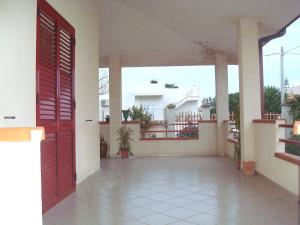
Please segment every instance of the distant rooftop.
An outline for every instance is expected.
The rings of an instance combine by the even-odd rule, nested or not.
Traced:
[[[288,93],[295,94],[296,94],[300,95],[300,85],[296,85],[298,86],[295,86],[288,88]]]

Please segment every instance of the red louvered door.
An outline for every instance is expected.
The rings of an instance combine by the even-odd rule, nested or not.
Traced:
[[[74,63],[75,31],[73,27],[65,20],[47,3],[43,0],[38,0],[37,34],[37,126],[42,126],[45,128],[46,138],[41,144],[42,189],[43,211],[45,212],[75,190],[76,184],[75,159],[75,140],[74,129],[75,125],[74,102]]]

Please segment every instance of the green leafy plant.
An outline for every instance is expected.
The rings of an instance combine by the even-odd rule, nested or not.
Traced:
[[[215,114],[216,112],[216,103],[215,98],[207,97],[209,98],[203,98],[202,102],[202,106],[205,107],[210,107],[210,112],[211,114]]]
[[[131,141],[133,141],[132,137],[131,137],[134,133],[134,132],[130,127],[126,127],[125,124],[117,129],[118,139],[117,137],[116,141],[119,141],[119,150],[118,154],[121,151],[127,151],[131,154],[132,154],[131,149]]]
[[[234,119],[235,124],[234,127],[234,131],[237,137],[237,143],[235,143],[234,148],[234,158],[236,161],[240,161],[241,159],[241,149],[240,142],[241,144],[240,133],[240,107],[238,103],[234,111],[235,116]]]
[[[142,129],[146,129],[150,128],[151,124],[152,116],[151,112],[150,114],[145,108],[143,108],[141,104],[140,107],[134,106],[131,108],[130,112],[130,116],[132,119],[133,120],[140,120],[141,122],[141,127]]]
[[[177,106],[173,103],[171,103],[166,106],[168,109],[173,109]]]
[[[196,126],[196,124],[191,123],[193,122],[188,122],[188,126],[182,129],[177,135],[177,137],[186,137],[196,139],[198,138],[198,126]]]
[[[296,120],[300,120],[300,95],[292,95],[294,96],[290,96],[286,101],[290,106],[291,107],[290,112],[290,114],[294,121]]]
[[[300,146],[296,145],[286,144],[285,148],[285,152],[291,154],[295,155],[300,156]],[[298,141],[300,141],[300,135],[294,135],[290,138],[289,139],[289,140]]]
[[[229,112],[233,112],[237,109],[235,108],[238,107],[240,98],[239,97],[239,92],[235,92],[237,93],[230,93],[228,97],[229,97]]]
[[[293,120],[293,121],[300,120],[300,95],[291,95],[286,99],[286,103],[288,103],[289,104],[291,108],[290,110],[290,114]],[[285,148],[285,152],[295,155],[300,156],[300,146],[296,145],[286,144]],[[296,141],[300,141],[300,135],[293,135],[288,139],[291,140]]]
[[[265,108],[265,112],[280,113],[281,113],[281,93],[279,89],[275,87],[271,86],[266,86],[264,89],[264,96]]]

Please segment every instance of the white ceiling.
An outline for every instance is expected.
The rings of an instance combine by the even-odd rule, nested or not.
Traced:
[[[232,64],[237,64],[237,26],[239,17],[253,19],[259,22],[259,35],[261,37],[275,33],[297,16],[300,14],[300,0],[188,0],[99,0],[100,40],[100,67],[107,67],[107,57],[110,55],[122,55],[122,66],[159,66],[182,65],[201,65],[214,64],[214,53],[211,49],[224,52],[229,55],[229,62]]]

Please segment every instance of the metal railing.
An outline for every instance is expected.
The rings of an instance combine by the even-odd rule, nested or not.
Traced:
[[[273,120],[280,119],[281,118],[281,114],[269,112],[268,112],[264,114],[264,118],[262,119]]]
[[[293,135],[292,128],[293,130],[293,124],[279,124],[279,127],[285,129],[285,134],[284,138],[279,138],[279,142],[284,143],[285,145],[285,152],[290,154],[300,156],[300,135]]]
[[[200,113],[193,112],[189,112],[190,111],[186,112],[181,112],[177,115],[176,116],[176,121],[179,122],[184,122],[191,121],[195,122],[202,119],[202,117]]]
[[[198,128],[198,122],[189,121],[187,122],[178,122],[171,124],[166,123],[152,126],[148,129],[141,129],[140,132],[140,136],[142,140],[183,140],[198,139],[199,135]]]
[[[240,131],[239,130],[236,126],[235,122],[233,121],[229,121],[228,124],[228,130],[227,139],[234,143],[237,143],[238,141],[238,136]]]

